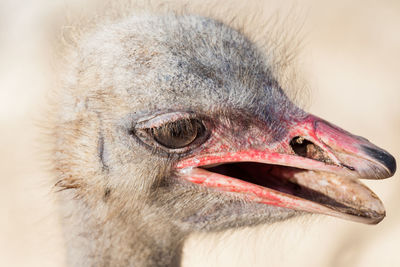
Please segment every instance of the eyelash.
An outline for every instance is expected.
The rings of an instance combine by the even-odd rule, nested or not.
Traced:
[[[178,154],[183,154],[189,152],[202,143],[206,141],[208,137],[208,133],[207,128],[203,120],[197,118],[191,113],[180,113],[176,112],[174,113],[164,114],[145,120],[139,121],[133,128],[132,133],[136,135],[137,138],[150,148],[169,153]],[[183,120],[191,121],[190,122],[197,127],[197,131],[200,129],[200,132],[197,132],[193,140],[183,147],[171,148],[161,144],[158,140],[157,142],[154,132],[158,129],[165,127],[169,127],[168,123],[169,124],[173,125],[174,123],[178,123]]]

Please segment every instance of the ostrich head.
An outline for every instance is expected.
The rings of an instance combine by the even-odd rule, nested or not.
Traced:
[[[58,176],[57,186],[64,190],[60,190],[71,245],[77,248],[74,253],[76,258],[86,250],[93,257],[127,259],[139,249],[142,255],[153,255],[153,263],[168,262],[165,255],[157,261],[151,251],[171,246],[169,240],[179,240],[192,231],[211,231],[278,221],[305,212],[321,213],[367,223],[378,223],[386,214],[378,197],[356,178],[379,179],[392,176],[396,167],[394,157],[365,139],[351,134],[295,106],[285,94],[274,74],[273,59],[261,53],[245,36],[223,24],[210,19],[194,16],[171,16],[146,16],[134,17],[97,30],[79,42],[76,49],[69,56],[70,60],[56,118],[54,160]],[[83,240],[99,240],[98,245],[79,250]],[[135,262],[150,262],[142,259],[147,256],[135,257]]]

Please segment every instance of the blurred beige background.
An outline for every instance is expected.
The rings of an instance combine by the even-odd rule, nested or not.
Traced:
[[[47,167],[41,150],[43,142],[38,125],[43,115],[42,107],[51,82],[47,28],[67,5],[64,1],[28,0],[22,1],[0,0],[0,215],[0,266],[63,266],[63,251],[57,214],[51,194],[51,179],[45,171]],[[285,5],[300,11],[300,17],[304,24],[303,30],[306,34],[299,58],[301,73],[311,89],[310,111],[356,134],[362,135],[390,152],[399,160],[400,146],[400,0],[361,1],[339,1],[302,0]],[[184,266],[346,266],[400,266],[400,176],[396,176],[386,181],[365,181],[382,199],[387,209],[387,218],[377,226],[368,226],[321,216],[309,216],[274,225],[191,237],[185,247]],[[271,1],[249,1],[248,5],[262,12],[271,12]],[[251,9],[232,5],[241,16],[251,16]],[[224,5],[223,1],[215,1],[216,7]],[[67,1],[76,4],[80,1]]]

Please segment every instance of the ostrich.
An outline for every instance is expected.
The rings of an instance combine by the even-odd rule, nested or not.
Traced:
[[[213,19],[191,15],[139,15],[98,28],[80,40],[70,54],[54,118],[52,136],[54,143],[52,158],[57,178],[56,187],[62,215],[69,266],[180,266],[181,251],[184,241],[191,233],[201,231],[218,231],[230,228],[273,223],[306,213],[318,213],[375,225],[385,217],[385,210],[379,198],[360,182],[358,178],[381,179],[393,176],[396,168],[395,160],[390,154],[361,137],[353,135],[326,121],[300,109],[287,97],[274,72],[273,59],[263,53],[241,33]]]

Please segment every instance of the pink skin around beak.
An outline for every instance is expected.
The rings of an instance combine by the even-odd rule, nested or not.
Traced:
[[[298,210],[329,215],[370,224],[375,224],[382,220],[386,214],[382,203],[377,196],[356,178],[377,179],[387,178],[393,175],[396,169],[396,162],[390,154],[374,145],[364,138],[353,135],[313,115],[309,115],[302,119],[286,123],[288,130],[285,136],[273,145],[255,146],[239,144],[232,148],[232,142],[227,141],[229,137],[221,138],[218,143],[218,148],[209,147],[190,157],[182,159],[177,165],[179,176],[191,182],[222,191],[236,193],[251,201]],[[246,181],[245,177],[231,177],[230,172],[213,172],[214,169],[223,169],[220,164],[237,163],[239,162],[257,163],[254,168],[249,165],[239,173],[256,177],[257,184]],[[263,133],[258,133],[257,138],[269,140]],[[292,188],[295,183],[297,190]]]

